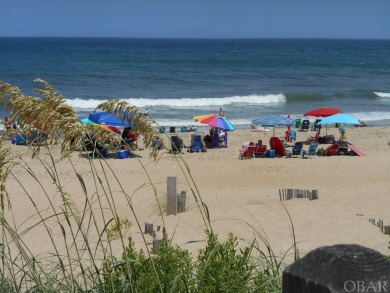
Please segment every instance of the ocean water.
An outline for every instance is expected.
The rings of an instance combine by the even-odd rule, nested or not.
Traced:
[[[26,94],[38,96],[34,89],[40,86],[32,80],[39,78],[48,81],[56,87],[80,116],[88,115],[101,102],[113,98],[122,99],[149,112],[161,126],[185,126],[197,123],[191,120],[192,116],[218,112],[220,107],[224,108],[226,116],[238,127],[246,127],[254,117],[273,114],[287,114],[294,118],[302,117],[303,113],[319,107],[334,107],[351,114],[371,125],[390,125],[390,40],[246,39],[126,39],[104,38],[0,38],[0,80],[16,85]],[[0,116],[9,114],[1,107]]]

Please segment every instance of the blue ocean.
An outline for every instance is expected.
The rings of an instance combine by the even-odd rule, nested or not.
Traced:
[[[147,39],[105,38],[0,38],[0,80],[17,86],[26,94],[38,96],[34,89],[40,86],[33,79],[40,78],[53,84],[81,117],[87,115],[101,102],[112,98],[121,99],[142,109],[146,109],[160,125],[177,126],[197,124],[190,118],[195,115],[217,113],[220,107],[224,108],[226,116],[239,128],[248,126],[253,118],[271,114],[285,114],[295,118],[302,117],[303,113],[319,107],[334,107],[353,115],[371,125],[390,125],[390,40],[256,39]],[[3,117],[8,114],[2,106],[0,113]]]

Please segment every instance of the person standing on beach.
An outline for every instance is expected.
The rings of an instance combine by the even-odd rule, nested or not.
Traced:
[[[225,117],[225,113],[222,107],[221,107],[219,111],[219,116],[224,117]]]
[[[12,120],[7,117],[5,117],[4,122],[4,124],[6,129],[7,135],[9,131],[12,127]]]
[[[346,128],[345,124],[342,124],[339,130],[341,134],[340,140],[343,141],[345,141],[347,139],[346,134]]]

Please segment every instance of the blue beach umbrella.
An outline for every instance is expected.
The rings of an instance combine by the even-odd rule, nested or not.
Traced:
[[[333,124],[338,123],[355,125],[359,125],[361,123],[356,118],[348,114],[343,113],[341,114],[337,114],[333,115],[321,120],[318,124],[323,125]]]
[[[252,120],[252,124],[257,125],[259,125],[271,127],[280,126],[290,126],[294,125],[295,121],[295,120],[282,115],[266,115],[268,116],[257,117]],[[273,136],[275,136],[275,130],[273,130]]]
[[[128,124],[126,120],[122,123],[122,120],[117,118],[115,114],[112,114],[105,111],[101,112],[93,113],[89,114],[88,119],[93,122],[97,124],[124,127],[128,126]]]

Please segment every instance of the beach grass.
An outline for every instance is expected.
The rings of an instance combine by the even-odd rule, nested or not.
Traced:
[[[207,205],[203,201],[188,164],[180,154],[171,154],[182,172],[203,222],[206,241],[204,247],[194,253],[172,243],[172,239],[168,239],[164,217],[166,209],[147,170],[143,168],[155,197],[156,210],[163,223],[161,248],[153,250],[143,232],[140,218],[132,203],[132,196],[125,189],[107,160],[98,151],[96,160],[88,156],[83,158],[88,169],[79,170],[74,160],[80,160],[74,153],[85,153],[86,133],[100,141],[107,141],[110,145],[122,138],[102,128],[82,124],[72,108],[67,105],[64,98],[50,83],[37,79],[43,88],[37,90],[39,97],[26,96],[15,86],[0,81],[0,101],[5,100],[13,118],[17,117],[24,134],[29,135],[39,126],[44,128],[47,135],[47,144],[28,143],[25,155],[15,154],[4,139],[0,139],[1,235],[0,292],[281,292],[281,275],[286,255],[293,251],[294,259],[298,258],[294,229],[291,218],[292,248],[280,255],[274,252],[264,232],[253,229],[250,223],[245,223],[253,232],[253,239],[245,240],[229,234],[227,240],[221,241],[214,232]],[[126,122],[133,123],[143,137],[145,146],[149,148],[158,135],[151,124],[136,107],[117,100],[110,100],[99,105],[97,109],[131,118]],[[16,196],[23,199],[31,212],[30,220],[21,224],[16,222],[12,203]],[[51,250],[44,253],[36,254],[34,244],[28,241],[29,233],[40,233],[40,237],[50,244]],[[137,231],[142,235],[144,249],[136,248],[130,230]],[[129,209],[129,218],[118,214],[119,201],[126,203]],[[19,184],[18,193],[7,189],[7,182],[10,178]],[[158,149],[150,148],[150,159],[157,161],[162,157]],[[63,174],[59,166],[65,162],[72,166],[72,174]],[[68,182],[79,185],[77,196],[68,192]],[[22,180],[23,176],[29,176],[34,183],[34,190]],[[57,146],[62,149],[58,158],[51,148]],[[93,186],[85,182],[86,175],[92,177]]]

